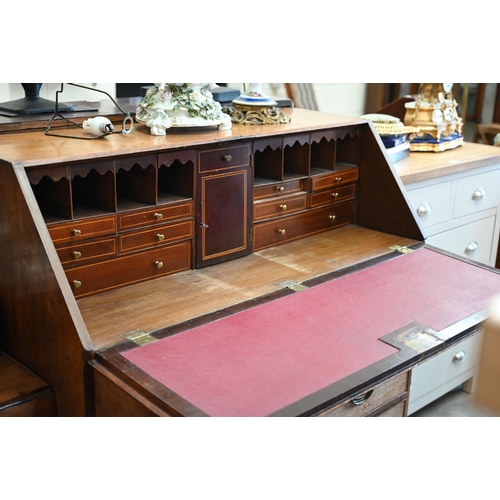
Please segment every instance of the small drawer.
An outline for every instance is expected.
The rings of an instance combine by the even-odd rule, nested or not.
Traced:
[[[108,258],[116,255],[116,240],[115,236],[110,238],[102,238],[91,241],[84,241],[70,245],[57,247],[57,252],[60,260],[63,265],[85,262],[90,260]]]
[[[394,377],[361,393],[348,401],[341,404],[318,415],[321,417],[361,417],[373,412],[384,405],[407,392],[408,388],[408,371]],[[404,404],[402,409],[404,412]]]
[[[498,206],[500,202],[500,170],[499,170],[459,179],[457,183],[454,208],[453,213],[454,218],[460,217]]]
[[[90,219],[78,220],[68,223],[51,225],[47,226],[52,239],[55,245],[101,236],[115,234],[116,232],[116,215],[100,217]]]
[[[288,217],[278,218],[268,222],[255,223],[254,227],[254,251],[288,242],[303,237],[352,223],[353,213],[353,201],[348,201],[323,208],[312,210]]]
[[[445,394],[474,376],[480,359],[483,336],[482,330],[477,333],[416,366],[412,370],[408,414],[412,413]]]
[[[334,203],[340,201],[348,199],[354,198],[356,190],[356,185],[354,184],[335,189],[331,189],[317,193],[310,194],[310,200],[309,204],[310,208],[313,208]]]
[[[307,190],[306,185],[306,179],[295,179],[297,180],[287,181],[277,183],[262,185],[258,185],[254,186],[253,194],[254,200],[265,198],[273,197],[278,195],[285,196],[299,192]]]
[[[423,223],[424,227],[428,227],[445,222],[451,218],[451,202],[452,182],[449,181],[425,187],[409,190],[408,195],[415,211]]]
[[[119,246],[119,253],[121,254],[174,242],[175,241],[192,238],[194,233],[194,223],[193,219],[172,223],[166,225],[156,226],[154,228],[146,230],[129,232],[118,236]]]
[[[205,172],[223,170],[230,168],[249,165],[250,155],[250,148],[248,144],[237,145],[225,148],[219,148],[201,151],[199,154],[199,172]]]
[[[482,263],[489,264],[491,259],[495,219],[495,215],[487,218],[458,227],[454,229],[437,234],[428,238],[427,243],[466,258],[474,260]]]
[[[76,298],[91,295],[100,292],[186,270],[191,269],[191,240],[161,247],[156,249],[115,258],[107,261],[90,264],[65,270],[66,276]]]
[[[313,192],[333,188],[358,181],[358,168],[350,168],[348,169],[342,169],[334,171],[331,173],[324,174],[311,177],[310,191]]]
[[[277,197],[270,200],[261,200],[254,203],[254,220],[257,221],[265,220],[290,214],[305,210],[307,207],[307,194],[284,197]]]
[[[192,217],[194,212],[194,205],[193,201],[190,201],[181,203],[169,205],[159,206],[153,209],[143,210],[118,214],[118,231],[120,231],[164,223],[169,221]]]

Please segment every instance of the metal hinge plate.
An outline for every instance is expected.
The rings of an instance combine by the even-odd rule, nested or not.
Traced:
[[[131,332],[121,335],[124,337],[140,346],[144,345],[149,344],[158,340],[158,339],[143,331],[143,330],[138,329]]]
[[[398,251],[398,252],[406,254],[409,253],[413,252],[414,250],[404,246],[396,245],[392,245],[394,246],[390,246],[389,249]]]
[[[301,291],[309,288],[307,286],[302,284],[302,283],[291,280],[290,280],[280,283],[282,286],[290,289],[294,291]]]

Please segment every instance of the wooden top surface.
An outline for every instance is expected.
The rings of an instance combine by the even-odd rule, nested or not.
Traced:
[[[466,171],[482,167],[496,164],[500,164],[500,148],[487,145],[471,143],[466,143],[456,148],[439,153],[431,152],[411,152],[408,157],[395,163],[395,169],[402,181],[405,185]]]
[[[27,167],[39,165],[52,164],[126,154],[165,151],[172,149],[191,147],[226,141],[255,138],[282,134],[297,133],[334,127],[366,123],[366,120],[301,109],[281,108],[291,119],[291,123],[274,125],[245,125],[233,124],[232,130],[220,131],[215,127],[183,128],[172,128],[167,130],[166,136],[152,136],[148,127],[140,123],[135,123],[135,131],[128,135],[118,133],[92,140],[47,136],[44,131],[35,131],[0,134],[0,158],[12,164]],[[59,134],[63,133],[71,135],[81,134],[81,129],[76,127],[66,130],[57,129],[52,132]],[[121,126],[117,126],[114,130],[121,130]]]

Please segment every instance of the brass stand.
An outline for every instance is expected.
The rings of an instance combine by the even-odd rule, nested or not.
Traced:
[[[231,105],[223,108],[223,112],[230,116],[232,122],[240,124],[260,125],[271,124],[286,124],[291,122],[291,119],[287,116],[276,106],[246,106],[234,103]]]

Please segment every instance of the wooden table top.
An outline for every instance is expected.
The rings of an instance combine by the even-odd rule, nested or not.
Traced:
[[[487,145],[472,143],[466,143],[456,148],[439,153],[431,152],[411,152],[408,157],[395,163],[395,169],[404,185],[423,181],[491,165],[500,164],[500,147],[496,147]]]

